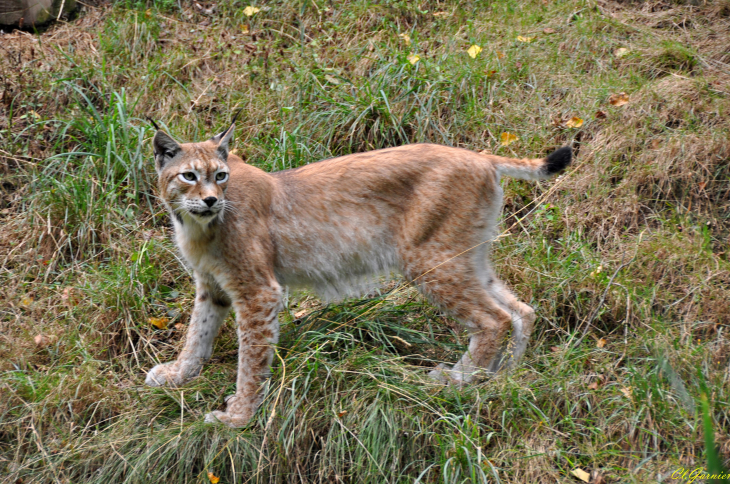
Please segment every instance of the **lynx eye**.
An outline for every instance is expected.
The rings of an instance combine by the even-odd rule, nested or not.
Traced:
[[[197,178],[195,173],[193,172],[185,172],[180,175],[183,180],[187,182],[195,182]]]
[[[216,181],[219,183],[221,183],[227,180],[228,178],[228,173],[224,172],[218,172],[215,177]]]

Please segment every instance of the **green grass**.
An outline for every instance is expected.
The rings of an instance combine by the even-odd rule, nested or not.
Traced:
[[[185,2],[129,2],[88,8],[72,23],[54,26],[32,40],[25,34],[3,35],[0,50],[0,159],[0,457],[0,483],[209,482],[208,471],[225,483],[262,482],[580,482],[571,472],[578,467],[593,474],[592,482],[669,482],[675,469],[727,469],[730,457],[728,368],[730,191],[727,50],[727,5],[672,2],[606,4],[580,0],[413,3],[400,1],[339,3],[273,2],[249,18],[242,11],[247,4],[223,0],[208,14]],[[289,293],[272,376],[266,386],[264,403],[249,427],[236,431],[202,423],[204,413],[224,407],[224,396],[234,392],[237,344],[232,323],[224,324],[212,358],[199,379],[179,390],[145,388],[145,371],[178,353],[195,296],[191,278],[177,257],[166,212],[157,200],[148,115],[181,141],[198,141],[220,131],[241,108],[234,148],[247,162],[273,172],[356,151],[427,141],[514,156],[539,156],[574,140],[581,146],[575,166],[559,179],[538,184],[505,179],[504,229],[493,254],[499,274],[539,315],[524,363],[511,373],[461,389],[438,386],[425,376],[439,361],[454,362],[464,350],[466,335],[397,277],[364,298],[326,305],[306,292]],[[626,92],[630,103],[613,107],[610,96]],[[151,317],[169,319],[166,331],[150,325]],[[504,131],[519,138],[507,147],[499,143]],[[466,52],[475,43],[484,49],[474,60]],[[577,129],[564,125],[574,115],[584,121]]]

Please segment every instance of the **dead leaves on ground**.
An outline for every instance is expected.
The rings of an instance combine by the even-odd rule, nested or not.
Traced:
[[[474,44],[467,50],[468,55],[473,59],[475,59],[483,49],[483,48],[478,45]]]
[[[629,96],[625,92],[621,92],[617,94],[612,94],[609,98],[609,104],[618,107],[625,105],[630,102]]]
[[[157,328],[161,330],[163,330],[167,329],[169,321],[168,318],[162,317],[152,317],[148,318],[148,323]]]
[[[574,116],[575,117],[571,117],[566,123],[567,128],[578,128],[582,126],[584,122],[584,120],[578,117]]]
[[[571,471],[571,474],[578,478],[582,481],[586,482],[590,482],[590,473],[587,472],[580,468],[576,468]]]
[[[501,139],[500,144],[503,146],[508,146],[513,143],[519,140],[519,138],[515,135],[511,133],[507,132],[503,132],[500,137]]]

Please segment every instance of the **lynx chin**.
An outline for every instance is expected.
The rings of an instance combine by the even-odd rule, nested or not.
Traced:
[[[147,373],[146,383],[151,386],[179,386],[196,377],[211,354],[213,341],[230,309],[235,311],[239,348],[236,394],[228,397],[226,412],[214,411],[206,416],[206,421],[220,421],[232,427],[242,427],[252,418],[260,402],[260,387],[269,370],[279,335],[278,311],[282,310],[282,286],[309,286],[328,299],[354,294],[373,275],[397,270],[434,304],[464,325],[471,335],[468,350],[455,365],[435,367],[430,376],[445,383],[464,384],[479,375],[513,365],[524,354],[536,315],[531,307],[519,301],[496,277],[489,261],[490,242],[496,234],[502,203],[501,175],[530,179],[546,178],[564,169],[571,162],[571,149],[564,146],[543,159],[513,159],[431,144],[416,144],[339,157],[280,172],[268,173],[249,165],[228,151],[235,125],[202,143],[179,144],[159,129],[153,141],[160,195],[171,214],[177,246],[194,272],[197,293],[185,344],[176,361],[155,366]],[[507,353],[504,339],[511,326],[514,340]]]

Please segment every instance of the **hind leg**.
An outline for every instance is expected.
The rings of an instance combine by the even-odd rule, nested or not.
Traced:
[[[512,340],[509,345],[504,345],[488,365],[491,372],[512,368],[521,358],[525,351],[534,327],[534,323],[536,318],[534,310],[528,305],[518,300],[514,294],[499,280],[493,277],[488,289],[500,306],[510,313],[512,321]]]
[[[468,350],[452,368],[442,366],[431,372],[431,376],[441,381],[451,381],[458,384],[468,383],[473,380],[478,371],[486,369],[487,364],[492,361],[498,352],[500,344],[506,335],[511,323],[510,315],[489,293],[471,272],[455,270],[459,267],[449,267],[450,264],[445,267],[451,270],[433,270],[426,276],[427,280],[418,285],[421,292],[435,304],[459,321],[467,328],[470,338]]]

